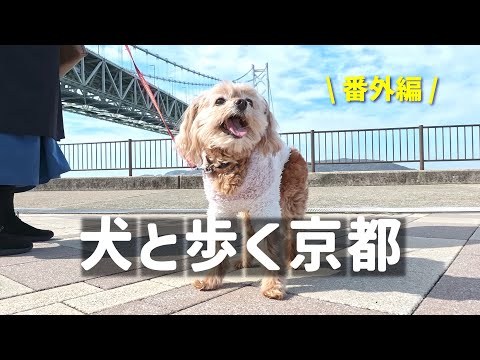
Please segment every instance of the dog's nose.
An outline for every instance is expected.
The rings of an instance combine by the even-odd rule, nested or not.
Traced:
[[[235,102],[235,104],[238,109],[238,110],[243,111],[247,108],[247,104],[246,100],[242,99],[237,99]]]

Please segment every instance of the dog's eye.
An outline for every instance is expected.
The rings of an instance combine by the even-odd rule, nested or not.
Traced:
[[[215,101],[215,105],[221,105],[225,103],[225,99],[221,97],[219,98]]]
[[[253,101],[251,99],[247,98],[246,100],[253,108]]]

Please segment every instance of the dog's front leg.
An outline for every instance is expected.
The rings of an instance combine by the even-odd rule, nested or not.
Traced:
[[[229,267],[229,256],[227,255],[221,263],[213,268],[207,273],[206,277],[202,280],[198,280],[198,279],[193,282],[193,286],[198,289],[203,291],[210,290],[214,290],[220,288],[223,282],[223,279]],[[222,213],[215,209],[209,208],[207,215],[215,217],[215,219],[222,217]],[[216,253],[218,253],[221,248],[221,242],[217,241],[216,244]]]
[[[228,269],[229,265],[229,258],[227,255],[224,260],[217,266],[211,269],[207,274],[204,280],[198,280],[198,279],[193,282],[193,286],[198,289],[206,291],[207,290],[213,290],[217,289],[221,287],[223,282],[223,279]],[[220,242],[217,242],[216,247],[217,253],[221,249]]]
[[[247,242],[255,233],[254,229],[253,229],[251,221],[249,211],[240,212],[242,220],[242,248],[241,259],[234,263],[234,267],[237,269],[248,268],[252,267],[253,256],[247,251]]]

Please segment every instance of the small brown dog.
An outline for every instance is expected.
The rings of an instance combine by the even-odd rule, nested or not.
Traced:
[[[308,171],[306,162],[297,150],[289,147],[281,140],[277,130],[277,124],[264,98],[250,85],[223,82],[196,98],[187,109],[176,142],[178,151],[186,159],[205,169],[203,177],[206,196],[209,202],[208,214],[220,218],[235,217],[242,213],[247,232],[244,242],[261,228],[258,218],[272,218],[281,219],[283,231],[287,239],[286,243],[277,237],[270,235],[265,239],[267,256],[279,266],[281,270],[269,270],[262,282],[262,292],[267,298],[282,299],[285,295],[285,263],[291,261],[296,256],[295,243],[290,226],[290,221],[304,217],[308,193],[307,179]],[[200,290],[212,290],[221,286],[228,265],[226,260],[210,272],[204,280],[196,280],[193,285]],[[250,267],[252,258],[244,247],[241,261],[236,264],[237,268]],[[286,257],[283,251],[286,246]]]

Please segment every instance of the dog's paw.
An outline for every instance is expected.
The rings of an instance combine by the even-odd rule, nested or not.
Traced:
[[[200,290],[203,291],[214,290],[219,288],[222,284],[222,279],[219,277],[208,277],[204,280],[195,280],[192,284],[195,288]]]
[[[238,261],[234,263],[234,268],[237,269],[248,268],[252,268],[253,266],[251,262],[250,261],[246,262],[245,262],[242,260],[238,260]]]
[[[261,291],[264,296],[268,298],[277,300],[281,300],[285,297],[286,293],[285,284],[284,280],[279,278],[269,278],[267,279],[263,279],[262,282]]]
[[[284,290],[276,288],[270,288],[272,289],[263,290],[262,294],[266,297],[271,299],[278,300],[282,300],[285,296],[286,292]]]

